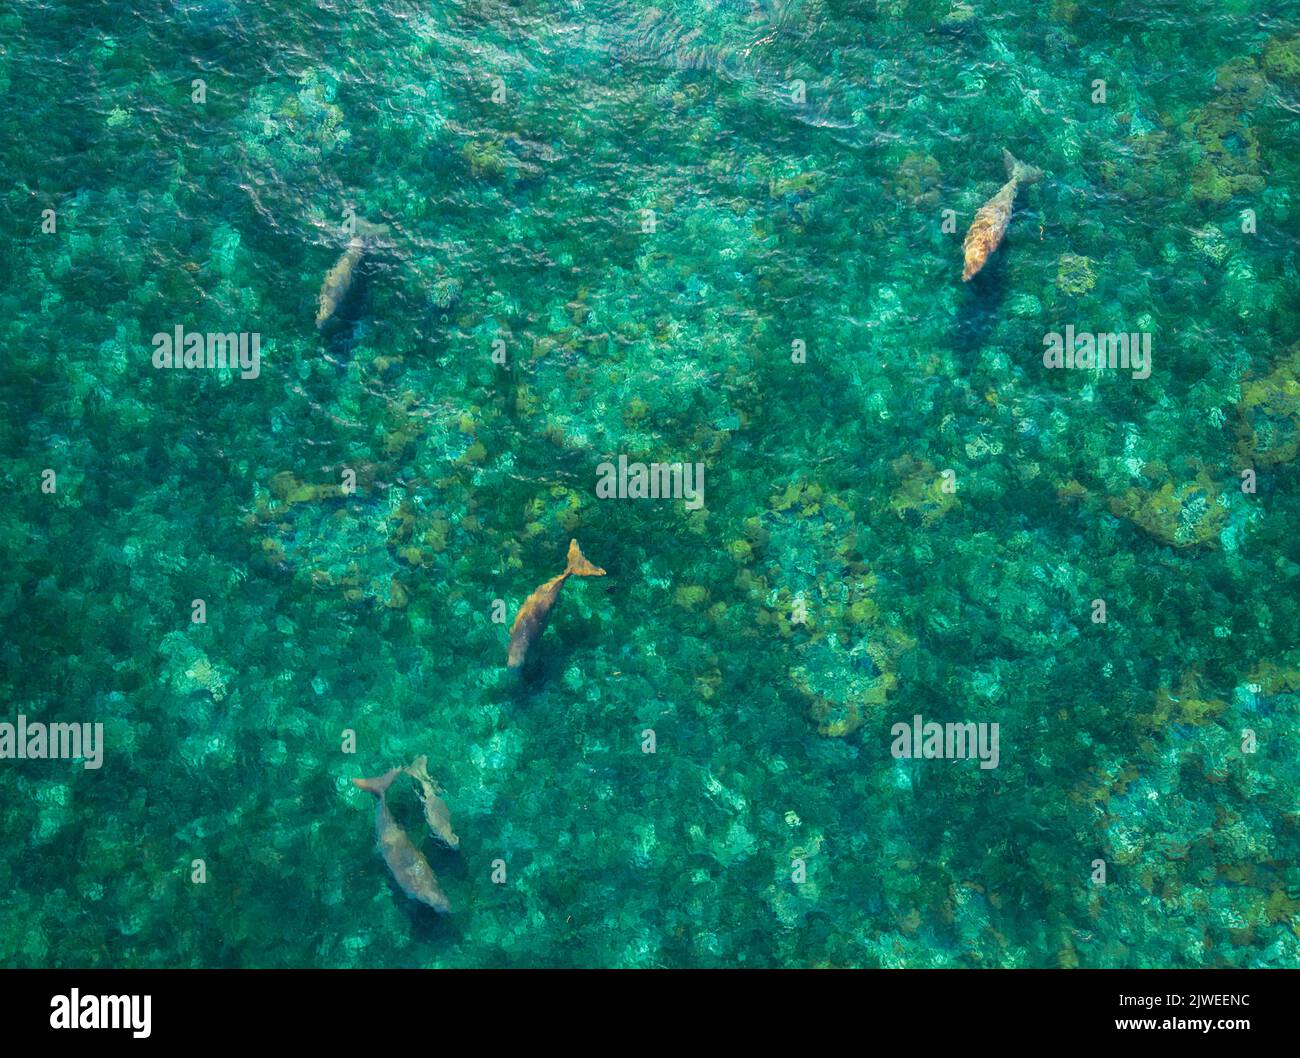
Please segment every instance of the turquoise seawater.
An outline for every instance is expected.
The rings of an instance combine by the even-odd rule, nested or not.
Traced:
[[[1085,966],[1293,966],[1300,963],[1300,261],[1300,8],[1293,2],[953,3],[948,0],[474,0],[470,2],[16,2],[0,10],[0,481],[0,722],[103,723],[103,762],[0,759],[0,963],[9,966]],[[454,911],[445,917],[401,894],[374,848],[374,800],[350,783],[426,754],[461,843],[455,852],[429,840],[411,782],[393,785],[391,810],[435,869]],[[504,669],[511,617],[532,589],[561,572],[573,537],[608,576],[569,581],[521,677]],[[704,501],[598,498],[598,465],[618,459],[704,464]],[[1151,373],[1044,367],[1044,335],[1066,330],[1149,334]],[[1004,180],[1003,148],[1045,175],[1019,191],[1006,239],[971,283],[961,282],[963,233]],[[154,368],[154,334],[256,332],[260,373]],[[998,724],[999,761],[894,758],[894,724]],[[347,212],[388,230],[369,244],[336,320],[314,327],[321,283],[347,247]]]

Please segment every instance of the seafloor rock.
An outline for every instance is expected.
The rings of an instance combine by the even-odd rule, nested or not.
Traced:
[[[165,659],[164,676],[178,694],[188,695],[198,691],[206,691],[218,702],[226,696],[228,685],[234,674],[228,666],[211,660],[199,645],[183,632],[178,631],[167,634],[158,649]]]
[[[898,660],[917,643],[887,621],[873,597],[877,578],[857,554],[856,517],[845,500],[814,481],[798,480],[790,483],[773,495],[767,515],[747,527],[747,538],[733,542],[732,557],[746,566],[739,581],[762,607],[758,623],[793,641],[795,661],[788,670],[792,685],[809,702],[808,711],[820,735],[842,738],[861,727],[871,709],[881,706],[898,684]],[[817,570],[839,569],[835,577],[817,576]]]
[[[1170,722],[1197,725],[1206,724],[1225,709],[1227,704],[1223,699],[1209,696],[1203,685],[1204,681],[1196,671],[1191,670],[1181,674],[1176,690],[1163,686],[1156,691],[1153,711],[1140,717],[1144,722],[1157,729],[1162,728]]]
[[[933,208],[939,203],[940,195],[941,173],[939,162],[932,156],[918,152],[911,152],[903,157],[887,186],[890,195],[915,208]]]
[[[863,638],[851,647],[846,647],[835,634],[830,634],[799,649],[801,663],[789,669],[792,684],[810,700],[809,711],[819,734],[828,737],[845,737],[861,727],[870,711],[883,705],[898,683],[897,665],[900,655],[915,647],[915,642],[896,630],[884,626],[876,635]]]
[[[1149,131],[1134,135],[1126,143],[1127,150],[1114,158],[1103,160],[1099,168],[1102,180],[1132,202],[1150,199],[1159,200],[1172,197],[1182,190],[1171,178],[1167,155],[1171,150],[1171,137],[1167,131]]]

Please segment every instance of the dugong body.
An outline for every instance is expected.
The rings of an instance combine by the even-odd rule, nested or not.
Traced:
[[[365,251],[365,240],[359,236],[354,236],[349,242],[348,247],[326,276],[319,293],[319,305],[315,322],[318,329],[322,327],[333,317],[353,286],[356,269]]]
[[[322,328],[338,311],[354,286],[358,273],[358,268],[365,254],[391,233],[386,224],[375,224],[356,217],[354,221],[355,234],[351,237],[345,250],[326,275],[319,294],[319,304],[315,322],[318,329]]]
[[[1020,186],[1034,183],[1042,178],[1042,170],[1020,163],[1005,149],[1003,157],[1009,179],[992,198],[979,208],[964,241],[964,260],[963,281],[969,281],[983,266],[1002,240],[1010,220],[1016,195]]]
[[[568,576],[605,576],[605,570],[589,562],[580,550],[576,540],[570,540],[565,571],[542,584],[529,595],[517,613],[511,628],[507,665],[508,669],[518,669],[523,665],[530,647],[543,633],[551,610]]]
[[[422,755],[416,758],[405,770],[421,787],[420,799],[424,807],[425,819],[433,836],[452,849],[457,849],[459,845],[459,838],[454,831],[450,818],[450,810],[440,795],[440,788],[427,771],[427,757]]]

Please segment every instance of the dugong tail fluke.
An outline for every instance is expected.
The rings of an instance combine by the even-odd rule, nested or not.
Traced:
[[[1041,180],[1043,176],[1042,170],[1021,162],[1014,157],[1009,150],[1004,149],[1002,153],[1005,167],[1008,178],[1023,186],[1027,186]]]
[[[369,778],[353,778],[354,785],[363,790],[372,794],[381,799],[385,797],[388,789],[396,778],[403,772],[401,768],[394,768],[380,776]]]
[[[596,566],[584,557],[575,538],[571,540],[567,554],[566,575],[583,576],[602,576],[607,573],[604,569]]]
[[[1042,171],[1019,161],[1008,151],[1003,149],[1003,158],[1008,177],[1007,181],[992,198],[979,208],[964,241],[964,260],[963,281],[969,281],[983,266],[1002,240],[1010,219],[1017,191],[1020,186],[1036,183],[1044,177]]]

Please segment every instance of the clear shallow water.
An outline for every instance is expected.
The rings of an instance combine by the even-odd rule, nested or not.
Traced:
[[[1,716],[105,723],[105,764],[0,761],[0,884],[9,895],[0,941],[5,965],[1199,966],[1296,964],[1298,759],[1296,259],[1300,52],[1295,5],[1050,5],[1022,13],[938,3],[842,4],[778,4],[307,5],[22,3],[0,16],[0,172],[9,265],[0,293],[4,578]],[[397,893],[373,849],[371,800],[349,783],[427,753],[462,843],[455,854],[422,843],[456,910],[442,920]],[[504,673],[507,627],[491,620],[559,570],[571,535],[610,575],[569,585],[522,681]],[[595,498],[597,463],[616,455],[706,463],[705,507]],[[258,379],[152,368],[150,336],[176,327],[263,335]],[[1043,334],[1065,328],[1152,333],[1152,377],[1043,369]],[[890,728],[914,717],[1000,724],[1001,764],[892,759]],[[1003,147],[1048,175],[1021,193],[1007,240],[972,284],[960,283],[962,232],[1003,179]],[[390,230],[335,327],[314,330],[317,291],[346,242],[337,231],[345,203]],[[420,809],[405,788],[392,807],[416,837]],[[324,493],[346,466],[358,474],[354,497]]]

